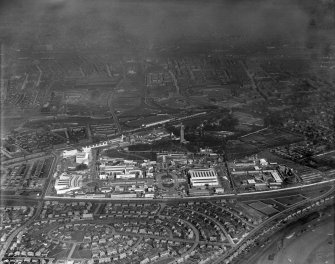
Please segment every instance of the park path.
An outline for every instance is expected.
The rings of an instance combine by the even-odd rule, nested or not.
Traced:
[[[67,257],[67,259],[71,259],[72,257],[72,255],[77,245],[77,243],[73,243],[72,246],[72,247]]]

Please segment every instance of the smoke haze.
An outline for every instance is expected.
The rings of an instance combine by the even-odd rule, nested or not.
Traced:
[[[310,18],[309,14],[297,3],[290,1],[261,0],[257,1],[124,1],[61,0],[9,0],[0,2],[0,31],[3,41],[11,43],[23,43],[27,45],[37,43],[56,43],[69,45],[78,41],[91,43],[98,40],[107,39],[112,41],[124,38],[134,38],[149,45],[164,41],[173,41],[183,37],[201,37],[205,39],[213,36],[221,38],[230,35],[239,35],[245,40],[251,41],[266,37],[277,36],[301,41],[305,41]]]

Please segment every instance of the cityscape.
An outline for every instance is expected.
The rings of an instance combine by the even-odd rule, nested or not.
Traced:
[[[335,134],[335,2],[331,0],[237,0],[170,0],[166,1],[140,0],[2,0],[0,4],[1,171],[0,178],[0,264],[96,264],[101,263],[130,264],[194,264],[288,264],[309,264],[334,263]]]

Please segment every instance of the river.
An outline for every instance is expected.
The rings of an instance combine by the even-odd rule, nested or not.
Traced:
[[[326,211],[322,217],[302,225],[299,222],[288,230],[285,230],[280,233],[273,236],[270,245],[259,251],[254,259],[253,263],[260,264],[290,264],[288,263],[297,264],[331,264],[335,263],[334,252],[334,238],[335,224],[334,211]],[[272,258],[268,257],[272,254]]]

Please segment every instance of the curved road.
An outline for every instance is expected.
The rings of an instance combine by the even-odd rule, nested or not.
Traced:
[[[198,200],[206,201],[214,199],[223,199],[238,198],[242,200],[251,198],[258,199],[265,199],[262,197],[271,197],[275,195],[278,196],[282,195],[295,194],[300,191],[307,190],[323,190],[327,187],[331,187],[330,191],[325,192],[320,196],[316,198],[312,199],[305,200],[279,213],[263,222],[261,225],[252,230],[249,234],[244,240],[239,242],[234,248],[233,251],[238,250],[239,246],[243,244],[243,241],[246,241],[255,235],[261,230],[263,229],[265,225],[271,222],[276,219],[278,219],[286,213],[297,207],[317,200],[328,195],[333,192],[334,188],[334,183],[335,179],[330,180],[322,182],[308,185],[272,191],[259,192],[240,194],[236,195],[232,194],[216,196],[200,197],[191,197],[176,199],[159,199],[155,200],[143,199],[137,199],[125,198],[124,200],[128,202],[133,200],[137,201],[146,202],[158,202],[177,201],[181,201],[185,202],[189,201]],[[76,199],[68,197],[51,197],[45,196],[45,190],[41,196],[37,198],[31,199],[39,202],[38,206],[33,217],[20,227],[14,231],[12,233],[8,238],[4,246],[0,251],[0,259],[2,259],[11,242],[17,235],[21,231],[33,222],[39,215],[41,211],[43,203],[42,200],[63,200],[68,201],[89,200],[97,202],[102,201],[111,201],[111,199]],[[233,253],[230,251],[221,258],[213,263],[221,263],[227,255]],[[49,186],[52,172],[50,169],[50,173],[47,186]],[[56,158],[51,166],[54,167]],[[22,199],[22,197],[13,197],[14,199],[18,198]],[[224,228],[220,227],[222,231],[225,231]],[[30,200],[29,198],[26,199]]]

